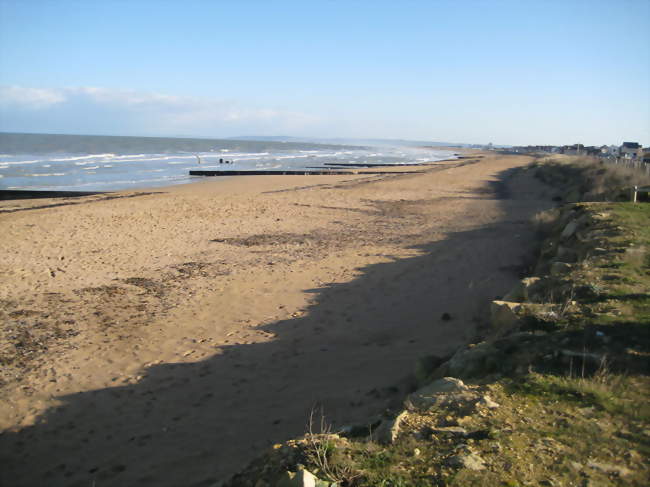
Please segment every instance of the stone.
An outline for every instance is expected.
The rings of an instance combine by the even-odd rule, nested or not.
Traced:
[[[441,435],[461,437],[467,437],[467,431],[465,428],[457,426],[450,426],[448,427],[439,427],[431,428],[431,433],[434,435]]]
[[[491,322],[493,330],[495,331],[497,335],[502,335],[510,331],[519,325],[520,319],[517,312],[521,309],[521,304],[513,302],[496,300],[491,302]]]
[[[479,404],[483,405],[489,409],[496,409],[500,407],[500,405],[491,399],[489,396],[485,395],[479,400]]]
[[[578,255],[577,251],[567,247],[560,245],[558,248],[556,256],[560,259],[565,262],[576,262],[578,259]]]
[[[375,433],[376,435],[377,441],[383,444],[391,444],[396,440],[400,433],[401,425],[408,415],[408,411],[403,411],[393,419],[382,422]]]
[[[450,457],[448,463],[452,466],[461,468],[465,468],[477,471],[485,469],[485,461],[479,456],[473,453],[463,453]]]
[[[558,441],[552,438],[548,437],[538,439],[534,446],[538,449],[543,450],[551,454],[556,454],[560,453],[565,450],[564,445]]]
[[[543,280],[539,277],[528,277],[521,280],[521,284],[523,289],[523,296],[525,301],[534,301],[536,297],[541,291],[543,287]]]
[[[524,294],[524,290],[523,283],[519,282],[503,297],[503,301],[512,302],[523,302],[525,298]]]
[[[543,479],[539,481],[539,485],[541,486],[548,487],[554,487],[557,485],[555,481],[552,479],[550,479],[546,478],[548,479]]]
[[[562,262],[552,262],[550,269],[550,274],[553,276],[558,276],[563,275],[569,273],[572,269],[572,265],[568,263]]]
[[[568,239],[574,235],[578,228],[578,224],[577,221],[573,220],[566,225],[561,233],[560,238],[565,240]]]
[[[623,476],[630,475],[628,474],[633,473],[628,468],[618,465],[609,464],[600,462],[590,461],[587,464],[587,466],[595,470],[597,470],[608,475]]]
[[[574,469],[577,471],[581,471],[584,467],[581,463],[573,461],[570,461],[569,463],[573,469]]]
[[[493,345],[486,342],[483,342],[468,348],[462,348],[455,353],[449,361],[438,369],[433,376],[438,377],[450,376],[462,378],[468,378],[493,372],[498,368],[497,359],[498,361],[499,353]]]
[[[576,203],[580,201],[581,199],[581,192],[577,189],[572,189],[566,194],[565,198],[564,198],[567,203]]]
[[[589,363],[593,366],[598,367],[602,365],[605,359],[605,356],[594,353],[574,351],[566,349],[562,349],[559,353],[563,357],[565,358],[565,362],[569,363],[575,360],[575,364],[580,364]]]
[[[415,374],[416,384],[421,387],[422,386],[429,382],[430,377],[433,372],[445,362],[445,359],[441,357],[433,355],[430,355],[419,358],[416,362],[415,369]]]
[[[336,483],[327,482],[319,479],[306,469],[302,469],[295,473],[287,471],[276,484],[276,487],[335,487]]]
[[[570,209],[572,210],[562,212],[559,218],[559,223],[566,226],[566,224],[570,221],[575,219],[577,213],[574,209]]]
[[[475,395],[469,389],[461,380],[451,377],[444,377],[433,382],[409,395],[405,401],[405,405],[408,410],[427,410],[435,406],[444,406],[459,403],[467,402],[475,399]]]

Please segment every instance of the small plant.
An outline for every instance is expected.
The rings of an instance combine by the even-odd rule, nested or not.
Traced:
[[[350,485],[353,480],[361,475],[355,471],[352,461],[344,455],[334,439],[335,437],[332,431],[331,426],[327,424],[322,409],[318,427],[321,432],[314,432],[314,409],[312,409],[309,416],[308,431],[304,438],[308,441],[305,454],[309,462],[317,469],[319,473],[325,476],[328,480],[346,485]]]
[[[571,307],[575,302],[574,300],[575,296],[575,286],[572,284],[569,292],[565,294],[564,298],[560,304],[557,310],[557,315],[559,320],[565,320]]]

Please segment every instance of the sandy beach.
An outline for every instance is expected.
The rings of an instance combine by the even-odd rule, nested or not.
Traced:
[[[207,486],[232,474],[270,445],[304,433],[311,410],[321,411],[334,430],[401,403],[417,358],[429,354],[446,355],[480,335],[486,326],[490,301],[510,289],[530,257],[531,215],[552,205],[543,188],[526,171],[514,171],[532,161],[529,157],[470,152],[468,158],[424,166],[412,174],[333,176],[254,176],[82,198],[0,201],[0,318],[0,431],[1,485],[16,486]]]

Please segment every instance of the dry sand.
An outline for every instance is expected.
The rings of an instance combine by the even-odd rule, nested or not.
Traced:
[[[312,407],[321,410],[333,428],[374,415],[400,402],[417,356],[449,353],[478,334],[485,323],[490,300],[510,289],[531,249],[530,215],[551,204],[527,172],[511,176],[512,169],[529,163],[529,157],[488,155],[429,166],[423,174],[332,176],[241,177],[168,188],[73,199],[0,202],[0,301],[1,305],[0,484],[10,486],[204,486],[228,476],[273,443],[302,434]]]

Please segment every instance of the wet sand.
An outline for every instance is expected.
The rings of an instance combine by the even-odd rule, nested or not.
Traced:
[[[22,486],[208,485],[233,473],[269,445],[304,433],[311,409],[321,410],[333,428],[360,420],[400,403],[417,357],[428,354],[447,354],[478,335],[485,326],[489,301],[510,289],[528,256],[533,234],[527,220],[536,212],[552,204],[529,174],[512,172],[531,161],[526,156],[482,156],[427,166],[421,174],[318,176],[254,176],[165,188],[67,199],[0,201],[0,317],[1,386],[0,391],[0,484]]]

